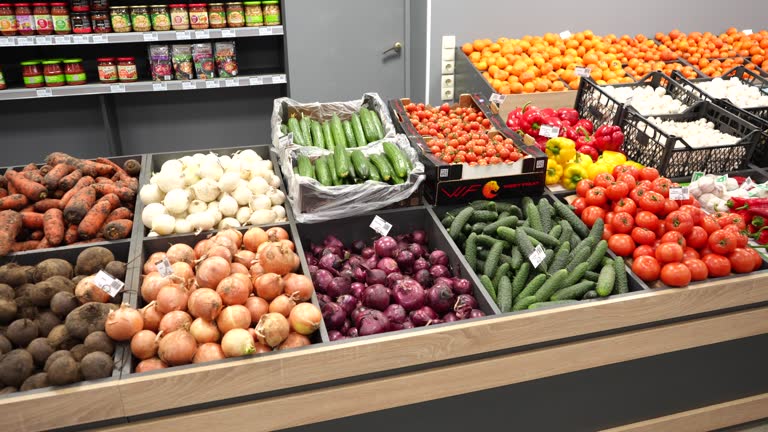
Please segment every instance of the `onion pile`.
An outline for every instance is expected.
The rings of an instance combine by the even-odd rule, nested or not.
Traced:
[[[191,246],[176,243],[166,252],[153,253],[143,266],[143,279],[140,292],[146,306],[138,311],[123,306],[115,314],[125,328],[115,334],[122,340],[131,339],[131,351],[140,361],[137,372],[170,366],[211,361],[226,358],[292,348],[310,344],[309,337],[320,327],[322,312],[309,301],[314,291],[312,279],[297,272],[300,260],[286,230],[280,227],[265,229],[254,227],[243,233],[233,229],[226,229]],[[164,277],[158,271],[156,263],[167,258],[171,265],[172,274]]]
[[[428,251],[425,231],[415,231],[409,234],[395,237],[383,236],[374,241],[373,247],[368,247],[363,241],[355,241],[348,248],[335,236],[328,236],[321,245],[312,245],[306,255],[314,285],[318,293],[322,314],[331,341],[484,316],[474,296],[471,281],[454,276],[450,270],[447,253],[440,250]]]

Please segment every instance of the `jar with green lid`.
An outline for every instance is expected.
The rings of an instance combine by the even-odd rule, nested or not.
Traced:
[[[264,25],[281,25],[280,11],[279,0],[267,0],[262,2],[262,6],[264,21]]]
[[[138,32],[146,32],[151,31],[151,21],[149,13],[149,8],[145,5],[141,5],[139,6],[131,6],[131,22],[133,31]]]
[[[57,87],[65,85],[65,79],[64,72],[62,68],[60,60],[42,60],[43,70],[43,74],[46,87]]]
[[[248,1],[243,3],[244,4],[245,22],[247,27],[255,27],[264,25],[264,19],[262,10],[261,1]]]
[[[150,13],[152,28],[155,31],[167,31],[171,30],[171,18],[169,12],[168,6],[164,5],[151,5],[150,8]]]
[[[67,59],[63,60],[64,66],[64,71],[67,85],[80,85],[85,84],[87,80],[84,68],[82,64],[82,58],[74,58],[72,59]]]
[[[44,86],[44,79],[41,66],[41,60],[33,60],[29,61],[21,62],[23,81],[26,88],[35,88]]]
[[[242,2],[227,2],[226,5],[226,19],[228,27],[235,28],[243,27],[245,25],[244,14],[244,8]]]

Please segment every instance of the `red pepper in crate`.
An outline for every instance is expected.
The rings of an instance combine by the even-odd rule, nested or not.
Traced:
[[[574,141],[575,142],[577,142],[579,135],[575,128],[572,126],[565,125],[561,128],[560,135],[558,136],[565,137]]]
[[[594,136],[596,143],[596,148],[601,152],[608,150],[609,151],[619,151],[624,141],[624,135],[619,126],[613,125],[602,125],[595,131]]]
[[[595,142],[593,137],[583,128],[579,127],[577,130],[578,135],[576,139],[575,138],[576,146],[577,150],[586,145],[594,147]]]
[[[589,155],[593,161],[594,162],[596,162],[599,157],[599,153],[598,153],[597,149],[590,145],[583,145],[576,150],[580,153]]]
[[[559,119],[565,123],[570,126],[574,126],[579,120],[579,115],[578,111],[573,108],[559,108],[556,112]]]
[[[575,128],[582,128],[587,131],[587,133],[591,135],[594,131],[594,126],[593,124],[590,120],[586,119],[579,119],[574,125]]]
[[[541,121],[540,126],[545,125],[554,126],[558,128],[559,130],[564,124],[562,120],[561,120],[556,116],[550,116],[546,117]]]
[[[539,136],[540,125],[544,118],[541,113],[539,109],[533,106],[525,106],[523,110],[521,125],[523,132],[535,138]]]

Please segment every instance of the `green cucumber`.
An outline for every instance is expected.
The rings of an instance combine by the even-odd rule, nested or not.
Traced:
[[[389,142],[384,142],[383,145],[384,152],[389,161],[394,169],[395,174],[399,177],[403,178],[407,176],[408,172],[408,167],[405,156],[402,152],[396,145]]]
[[[385,132],[383,126],[382,121],[376,110],[370,110],[370,115],[376,129],[379,139],[383,139],[385,135]]]
[[[517,216],[519,220],[523,217],[522,210],[517,206],[513,204],[506,202],[499,202],[495,204],[497,208],[497,211],[502,212],[508,212],[512,215]]]
[[[616,273],[615,268],[612,261],[611,263],[602,267],[598,281],[595,289],[601,297],[606,297],[610,295],[613,291],[616,280]]]
[[[595,283],[591,281],[583,281],[561,289],[552,295],[550,298],[551,301],[570,300],[576,300],[581,298],[585,293],[589,291],[595,287]]]
[[[376,167],[380,175],[383,180],[388,182],[392,177],[392,171],[385,157],[379,154],[373,154],[369,156],[370,160]]]
[[[294,117],[290,117],[287,124],[289,132],[293,133],[293,141],[297,144],[302,145],[306,145],[306,141],[305,141],[301,127],[298,120]]]
[[[571,258],[569,263],[566,268],[570,271],[573,271],[575,267],[582,263],[586,262],[591,255],[592,251],[592,247],[594,247],[593,238],[589,237],[580,242],[576,247],[571,254]]]
[[[617,294],[621,294],[629,292],[627,276],[624,259],[622,257],[618,257],[614,260],[615,278],[615,291]]]
[[[310,146],[314,145],[312,140],[310,128],[311,123],[309,117],[303,115],[300,121],[300,124],[303,137],[306,141],[306,145]]]
[[[338,186],[342,184],[342,179],[338,176],[338,172],[335,165],[335,159],[333,154],[327,156],[327,162],[330,175],[334,186]]]
[[[368,164],[369,174],[369,178],[373,181],[382,181],[381,176],[378,169],[376,167],[371,161],[370,158],[366,158],[367,166]]]
[[[364,179],[369,178],[370,172],[368,161],[360,150],[353,150],[350,157],[356,173],[360,177]]]
[[[280,127],[281,136],[282,135],[287,135],[289,131],[288,130],[287,126],[285,124],[281,124]]]
[[[327,163],[326,155],[318,158],[315,162],[315,167],[317,178],[320,183],[325,186],[331,186],[333,183]]]
[[[516,232],[515,238],[517,246],[518,246],[523,257],[526,261],[533,254],[534,250],[534,246],[532,243],[531,239],[525,231],[521,231],[526,228],[522,228]]]
[[[314,120],[311,120],[310,130],[311,132],[313,144],[315,147],[324,148],[326,147],[324,136],[320,123]]]
[[[576,234],[582,238],[586,237],[589,233],[589,229],[583,221],[577,217],[570,207],[563,203],[559,201],[555,201],[554,206],[557,213],[570,224]]]
[[[517,240],[518,233],[514,229],[505,226],[501,226],[497,228],[496,232],[496,236],[512,244],[516,244]]]
[[[342,123],[342,128],[349,148],[358,147],[352,127],[350,120],[344,120]]]
[[[513,299],[512,294],[512,283],[507,275],[503,275],[500,280],[498,291],[498,305],[502,313],[511,311],[513,305],[512,303]]]
[[[297,159],[297,170],[300,175],[306,177],[314,178],[314,169],[310,160],[306,155],[299,155]]]
[[[459,234],[464,226],[470,219],[474,211],[474,209],[470,207],[467,207],[460,212],[455,218],[451,225],[449,231],[449,235],[455,240],[457,240]]]
[[[359,112],[361,122],[365,136],[367,142],[370,143],[378,140],[379,139],[377,131],[370,112],[366,107],[362,107]]]
[[[352,126],[352,130],[354,134],[356,143],[359,148],[368,144],[364,133],[359,115],[357,113],[353,113],[350,121]]]
[[[464,248],[464,255],[470,267],[473,271],[477,271],[477,244],[476,240],[478,235],[473,232],[467,238]]]
[[[350,175],[349,168],[347,164],[346,152],[345,147],[336,144],[333,156],[334,160],[334,164],[336,171],[338,177],[342,179],[346,178]]]
[[[538,301],[545,301],[549,300],[552,295],[556,292],[564,287],[564,283],[563,283],[568,276],[568,271],[565,269],[561,269],[553,274],[549,278],[539,290],[537,290],[535,295]]]
[[[478,245],[487,248],[491,248],[495,244],[499,242],[503,244],[505,248],[509,247],[509,243],[506,241],[494,238],[495,237],[488,236],[484,234],[480,234],[478,237]]]
[[[342,126],[341,121],[337,114],[334,113],[330,122],[330,126],[333,137],[334,144],[341,147],[345,148],[348,146],[347,142]]]
[[[528,307],[538,302],[537,297],[535,296],[528,296],[524,298],[523,298],[515,303],[513,307],[513,311],[516,311],[528,309]]]
[[[335,142],[332,133],[330,124],[329,120],[321,124],[321,126],[325,143],[325,148],[328,150],[333,151],[335,147]]]
[[[484,275],[483,274],[480,278],[481,283],[485,289],[491,297],[494,303],[498,302],[497,301],[497,294],[491,280],[488,276]]]
[[[528,296],[534,295],[543,285],[547,281],[548,277],[546,274],[539,274],[533,278],[515,298],[515,303],[519,302],[519,301]]]
[[[349,176],[352,180],[356,181],[360,179],[359,173],[356,172],[356,167],[355,169],[354,165],[351,160],[351,152],[346,150],[344,150],[344,156],[346,160],[347,167],[349,171]]]
[[[512,248],[510,259],[510,264],[516,272],[523,264],[525,262],[520,251],[516,246]]]
[[[476,233],[477,234],[482,234],[484,229],[487,225],[487,223],[483,222],[477,222],[472,225],[472,231]]]
[[[584,280],[588,280],[593,282],[597,282],[599,279],[599,273],[592,271],[586,271],[584,275]]]

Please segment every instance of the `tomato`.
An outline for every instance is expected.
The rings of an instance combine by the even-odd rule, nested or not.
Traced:
[[[605,216],[604,220],[605,226],[609,226],[612,224],[614,217],[615,213],[611,211],[608,211]]]
[[[678,262],[682,261],[683,253],[683,247],[676,243],[662,243],[655,249],[655,256],[657,260],[661,263],[672,262]]]
[[[577,195],[581,197],[585,197],[587,193],[590,189],[594,187],[594,183],[591,180],[587,179],[582,179],[577,183],[576,187],[576,191]]]
[[[630,165],[626,165],[622,164],[623,165],[617,165],[613,170],[613,176],[618,179],[622,175],[631,175],[636,180],[639,176],[640,171],[635,167]]]
[[[574,209],[574,213],[578,216],[580,216],[585,208],[587,207],[585,199],[582,197],[580,197],[571,202],[571,205]]]
[[[644,244],[639,246],[638,246],[633,253],[633,259],[636,259],[641,256],[646,256],[655,257],[655,252],[653,248],[653,247]]]
[[[631,235],[633,239],[637,244],[644,245],[652,245],[656,240],[656,236],[654,232],[646,228],[640,227],[634,227],[632,230]]]
[[[653,180],[653,190],[659,193],[665,197],[663,198],[669,198],[669,189],[672,185],[672,181],[667,178],[660,177]]]
[[[607,203],[606,188],[599,186],[595,186],[586,193],[585,199],[588,206],[602,206]]]
[[[659,173],[657,169],[650,167],[645,167],[640,170],[639,177],[639,179],[652,181],[658,178],[659,178]]]
[[[713,232],[718,230],[721,227],[713,216],[704,214],[702,215],[699,223],[702,228],[704,228],[708,235],[712,234]]]
[[[621,233],[625,234],[631,232],[635,225],[633,216],[631,214],[624,212],[619,212],[614,215],[611,225],[615,233]]]
[[[685,238],[688,245],[693,248],[698,249],[705,247],[707,244],[709,235],[704,228],[698,226],[694,226],[689,234]]]
[[[733,225],[737,226],[740,230],[746,229],[746,223],[741,215],[730,213],[728,213],[727,220],[728,221],[727,225]],[[720,220],[718,220],[718,223],[720,223]]]
[[[666,216],[670,213],[679,209],[679,204],[675,201],[667,199],[664,202],[664,207],[661,213],[662,216]]]
[[[632,199],[638,204],[639,204],[641,199],[645,194],[648,190],[647,188],[639,186],[637,186],[629,192],[629,197]]]
[[[722,255],[726,255],[731,252],[736,248],[736,243],[737,241],[736,236],[733,232],[721,229],[712,233],[709,237],[708,244],[713,253]]]
[[[697,225],[700,223],[702,217],[702,213],[701,209],[696,207],[692,205],[687,204],[680,206],[679,210],[689,213],[691,216],[694,224]]]
[[[755,250],[750,247],[744,248],[744,250],[752,257],[753,263],[753,271],[757,270],[761,268],[763,263],[763,260],[760,254]]]
[[[628,174],[620,174],[616,179],[617,183],[618,182],[626,183],[629,187],[631,189],[635,187],[637,183],[636,178]]]
[[[753,257],[743,248],[736,248],[728,255],[728,259],[730,262],[732,271],[735,273],[748,273],[753,271],[754,265]]]
[[[665,200],[663,196],[657,192],[651,191],[646,191],[640,198],[639,204],[642,209],[653,213],[658,214],[662,212],[664,208],[664,204]]]
[[[606,197],[612,201],[617,201],[627,196],[629,192],[629,187],[626,183],[620,182],[612,182],[606,189]]]
[[[649,230],[656,231],[660,225],[660,221],[658,217],[654,213],[647,211],[641,211],[637,213],[635,218],[635,222],[637,226],[649,229]]]
[[[632,267],[632,272],[644,281],[647,282],[652,282],[658,279],[661,270],[658,262],[654,257],[648,256],[640,256],[633,260]]]
[[[659,225],[656,231],[655,231],[658,238],[661,239],[664,235],[666,232],[666,228],[663,222],[661,220],[659,224]]]
[[[683,235],[676,231],[668,231],[663,234],[660,238],[660,243],[675,243],[679,245],[683,248],[687,247],[686,246],[686,241]]]
[[[630,235],[624,234],[613,234],[608,241],[608,247],[615,253],[620,256],[628,256],[632,254],[635,248],[635,244]]]
[[[675,231],[680,233],[684,236],[690,234],[694,226],[693,219],[689,213],[677,210],[675,210],[668,215],[665,220],[665,227],[667,231]]]
[[[627,197],[628,198],[622,198],[615,203],[613,207],[613,212],[625,212],[630,214],[634,216],[637,210],[637,206],[635,202],[631,199]]]
[[[615,178],[609,173],[599,173],[594,180],[594,182],[595,186],[599,186],[605,188],[607,188],[611,183],[615,182]]]
[[[601,239],[608,241],[610,237],[614,235],[613,229],[612,229],[611,225],[605,225]]]
[[[648,191],[652,191],[653,189],[653,184],[651,181],[647,180],[641,180],[637,182],[637,187],[641,187]]]
[[[605,219],[605,211],[601,207],[593,206],[587,206],[581,214],[581,219],[587,226],[592,227],[598,218]]]
[[[667,263],[661,270],[661,279],[664,284],[674,287],[682,287],[686,286],[690,283],[692,276],[688,267],[682,263]]]
[[[726,257],[714,253],[703,255],[701,260],[706,264],[708,271],[708,275],[711,277],[717,277],[728,276],[731,271],[731,266],[730,261]]]
[[[731,214],[727,212],[717,212],[713,214],[713,216],[720,226],[722,228],[723,228],[731,223]]]
[[[700,258],[700,254],[694,249],[690,247],[686,247],[684,248],[683,257],[683,262],[684,260],[693,258],[698,259]]]
[[[727,225],[724,229],[733,232],[736,236],[736,248],[742,248],[746,247],[749,239],[745,233],[736,225]]]
[[[705,280],[708,276],[708,268],[704,262],[697,258],[691,258],[689,259],[684,259],[683,263],[689,270],[691,274],[691,281],[698,281]]]

